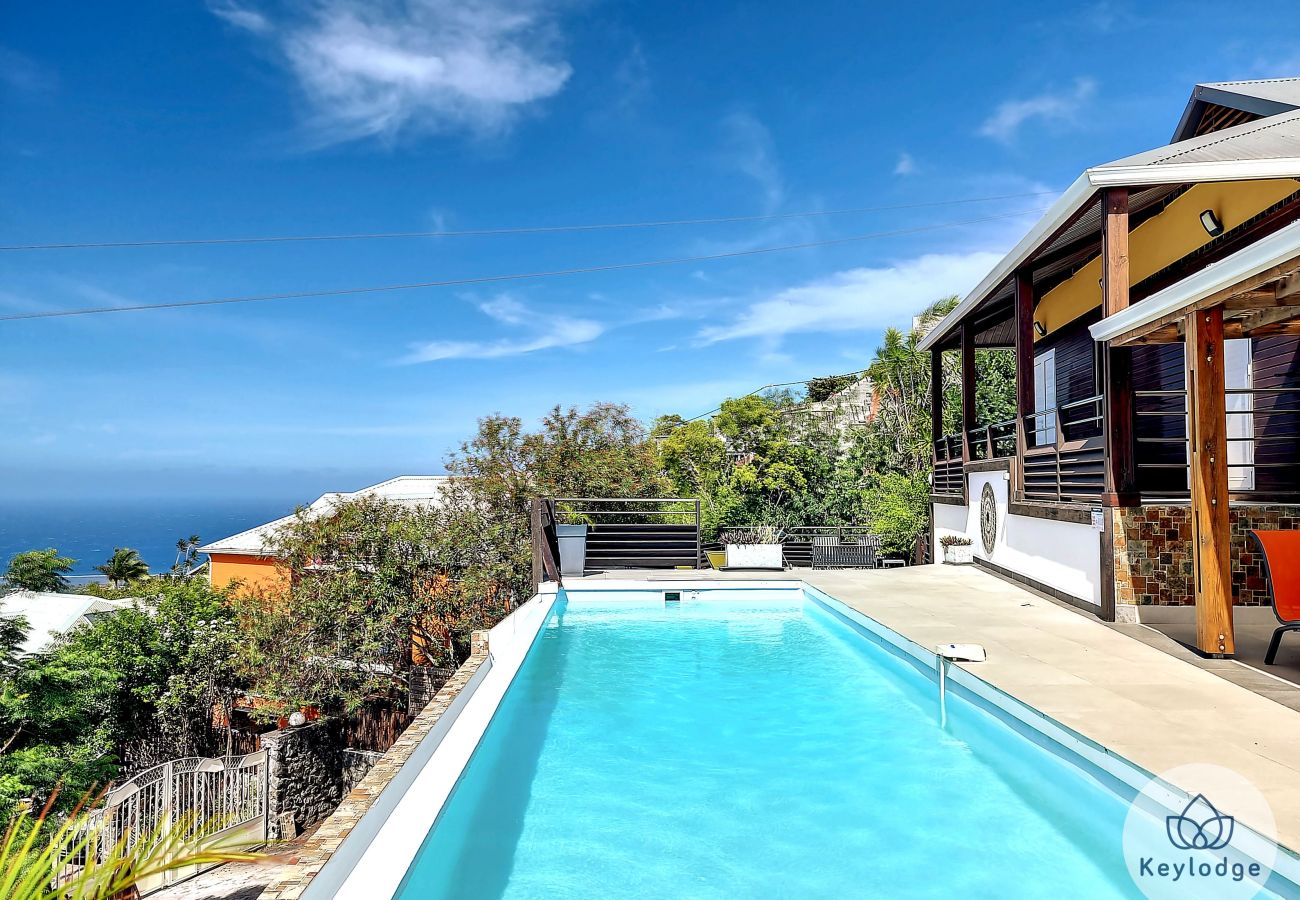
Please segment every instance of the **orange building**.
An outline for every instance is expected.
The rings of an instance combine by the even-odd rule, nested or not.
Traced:
[[[271,549],[275,532],[294,518],[290,515],[213,542],[198,549],[209,556],[209,577],[213,587],[224,587],[238,581],[244,589],[276,589],[285,585],[286,577]],[[420,505],[436,503],[451,476],[400,476],[354,492],[331,492],[320,497],[307,508],[308,515],[321,515],[341,502],[362,497],[374,497],[401,504]]]

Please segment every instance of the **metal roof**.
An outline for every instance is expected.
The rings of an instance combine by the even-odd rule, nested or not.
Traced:
[[[28,631],[19,651],[22,656],[45,651],[63,634],[92,619],[95,615],[118,611],[132,607],[133,600],[109,600],[85,594],[25,591],[15,591],[0,598],[0,615],[7,618],[21,616],[27,621]]]
[[[1184,184],[1291,177],[1300,179],[1300,109],[1146,151],[1085,170],[1007,256],[918,344],[923,351],[945,342],[956,325],[981,305],[1007,292],[1006,283],[1013,272],[1031,258],[1100,232],[1099,190],[1108,187],[1130,187],[1130,212],[1161,201]]]
[[[441,492],[452,476],[401,476],[352,492],[332,492],[323,495],[306,508],[309,516],[320,516],[345,500],[364,497],[379,498],[402,505],[418,506],[435,503],[440,497]],[[199,552],[259,556],[267,554],[277,530],[292,521],[296,514],[292,514],[199,547]]]
[[[1197,84],[1193,91],[1171,141],[1178,142],[1193,136],[1204,113],[1211,104],[1238,110],[1260,117],[1267,117],[1300,108],[1300,78],[1279,78]]]
[[[1096,167],[1100,170],[1137,166],[1162,166],[1174,164],[1206,162],[1229,162],[1250,160],[1292,158],[1300,156],[1300,108],[1154,149]]]

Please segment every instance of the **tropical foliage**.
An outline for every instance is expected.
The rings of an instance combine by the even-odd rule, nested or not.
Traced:
[[[237,615],[225,592],[214,590],[205,581],[156,578],[134,583],[130,589],[142,599],[118,612],[101,615],[70,632],[44,653],[19,660],[0,672],[0,822],[22,801],[45,802],[62,783],[65,797],[75,797],[115,777],[124,765],[136,769],[174,757],[226,753],[229,733],[214,724],[213,709],[228,711],[245,683],[239,671]]]
[[[66,591],[69,587],[66,574],[71,572],[77,561],[67,557],[60,556],[56,549],[48,548],[20,553],[11,558],[4,576],[6,586],[13,589],[43,592],[57,592]]]
[[[0,840],[0,895],[8,900],[98,900],[135,896],[138,883],[172,869],[232,861],[255,861],[263,857],[239,845],[205,838],[212,828],[185,816],[165,828],[161,826],[134,843],[125,836],[108,845],[102,820],[95,819],[96,806],[83,797],[69,815],[53,818],[53,803],[49,802],[35,815],[25,808],[9,821]]]
[[[275,700],[262,708],[266,715],[305,705],[344,713],[375,697],[401,695],[411,663],[454,666],[467,656],[471,631],[495,624],[528,595],[531,583],[529,500],[539,496],[657,496],[667,488],[647,433],[626,407],[598,403],[585,410],[554,408],[532,432],[517,418],[493,415],[480,420],[477,434],[449,459],[446,467],[457,478],[446,487],[437,505],[411,507],[365,497],[337,504],[324,515],[302,510],[276,538],[275,551],[291,589],[244,593],[240,604],[247,633],[245,664],[262,695]]]
[[[96,571],[104,575],[115,588],[120,588],[131,582],[147,577],[149,573],[148,566],[135,549],[127,548],[115,548],[112,555],[105,564],[95,567]]]
[[[824,400],[861,376],[828,376],[810,381],[805,397],[778,391],[726,400],[713,417],[686,422],[678,416],[661,417],[653,429],[663,470],[681,495],[701,497],[705,539],[714,539],[722,527],[751,525],[866,525],[882,537],[886,553],[907,556],[927,526],[932,449],[930,355],[917,349],[923,333],[956,304],[956,298],[946,298],[921,313],[912,331],[887,330],[865,373],[875,391],[874,415],[867,424],[808,416],[802,400]],[[1005,421],[1014,417],[1014,358],[1005,351],[977,351],[977,419],[982,423]],[[960,382],[955,359],[945,359],[944,423],[955,431],[960,413]]]

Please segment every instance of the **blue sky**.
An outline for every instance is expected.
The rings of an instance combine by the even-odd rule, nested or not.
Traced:
[[[130,4],[8,4],[0,16],[0,244],[465,229],[778,214],[1059,191],[1084,167],[1167,142],[1194,82],[1300,74],[1300,54],[1276,39],[1293,3],[991,4],[878,4],[620,3],[595,0],[318,0],[310,2],[141,2]],[[346,489],[401,472],[434,472],[482,414],[500,410],[532,420],[553,403],[626,402],[645,418],[673,410],[691,416],[760,384],[862,368],[883,330],[938,297],[970,288],[1052,199],[1044,194],[953,206],[685,227],[375,241],[0,253],[0,313],[379,285],[711,254],[1015,214],[995,221],[784,253],[564,278],[273,303],[0,323],[0,494],[34,496],[101,492],[190,493]]]

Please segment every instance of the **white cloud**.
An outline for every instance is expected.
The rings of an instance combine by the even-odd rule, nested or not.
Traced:
[[[914,159],[910,153],[905,152],[901,152],[893,171],[894,175],[903,176],[910,175],[916,173],[916,164]]]
[[[1001,253],[979,251],[965,254],[930,254],[885,267],[851,269],[780,291],[750,304],[728,323],[707,327],[697,333],[698,342],[706,344],[741,338],[772,338],[794,333],[860,331],[908,325],[912,316],[941,297],[968,292],[1003,257]]]
[[[494,359],[531,353],[541,350],[590,343],[605,332],[605,326],[593,320],[541,313],[527,307],[508,294],[502,294],[478,304],[480,311],[501,324],[514,328],[527,329],[528,337],[477,341],[441,340],[412,343],[408,354],[397,361],[401,364],[410,364],[452,359]]]
[[[256,34],[265,34],[270,30],[271,24],[265,15],[254,9],[243,6],[233,2],[214,0],[208,4],[209,10],[215,15],[235,27],[243,29]]]
[[[369,137],[393,138],[404,132],[467,132],[481,136],[505,131],[530,105],[560,92],[573,70],[558,54],[555,8],[538,0],[319,0],[298,17],[274,22],[254,8],[223,2],[211,9],[225,20],[264,38],[293,73],[309,105],[309,124],[317,142],[324,144]]]
[[[772,137],[765,125],[752,114],[745,112],[735,112],[726,116],[722,121],[726,145],[726,163],[754,181],[761,191],[764,211],[772,212],[780,207],[786,196],[784,180],[777,162]]]
[[[997,107],[993,114],[983,122],[979,130],[981,135],[1006,143],[1013,141],[1022,125],[1033,118],[1057,124],[1069,124],[1074,122],[1079,111],[1095,95],[1096,83],[1090,78],[1079,78],[1069,91],[1048,92],[1026,99],[1005,101]]]

